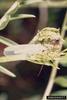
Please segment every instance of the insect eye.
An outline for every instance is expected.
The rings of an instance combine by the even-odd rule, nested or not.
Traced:
[[[56,38],[56,43],[59,43],[60,42],[60,38],[58,38],[57,40]]]
[[[53,44],[59,44],[60,39],[59,41],[59,39],[54,39],[50,42]]]
[[[56,43],[59,43],[60,40],[58,39],[57,38]]]

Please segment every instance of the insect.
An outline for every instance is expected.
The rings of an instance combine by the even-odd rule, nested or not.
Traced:
[[[28,44],[20,45],[13,46],[7,47],[4,49],[4,55],[5,55],[4,57],[0,57],[0,63],[12,61],[22,60],[26,60],[37,64],[46,65],[58,68],[58,63],[61,56],[64,56],[66,51],[67,51],[66,49],[63,51],[61,51],[62,45],[63,45],[63,41],[64,41],[60,34],[59,29],[47,27],[43,29],[34,36],[34,37]]]
[[[31,42],[33,44],[39,44],[39,43],[45,47],[46,48],[48,49],[44,50],[43,48],[42,52],[38,53],[35,55],[34,54],[31,56],[32,57],[28,59],[31,61],[39,64],[48,65],[53,67],[57,67],[58,69],[58,64],[60,57],[60,56],[65,54],[64,51],[62,53],[61,50],[63,44],[63,40],[64,41],[60,34],[59,29],[47,27],[43,29],[39,32],[38,33],[33,39]]]

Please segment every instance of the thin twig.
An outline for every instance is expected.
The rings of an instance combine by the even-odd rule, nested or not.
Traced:
[[[52,68],[51,74],[49,79],[48,84],[47,86],[44,94],[42,100],[47,100],[47,98],[45,97],[49,96],[53,87],[54,82],[57,71],[57,70],[56,66],[55,68]],[[62,38],[64,38],[66,28],[65,30],[64,26],[65,28],[67,21],[67,11],[64,19],[62,30],[61,33]],[[60,50],[61,51],[62,46],[59,47],[61,47]],[[57,63],[57,65],[58,65],[58,64]]]
[[[56,0],[58,1],[54,1],[48,0],[48,3],[47,0],[43,1],[39,4],[43,3],[42,4],[42,8],[43,7],[56,8],[56,7],[59,8],[63,7],[61,8],[63,8],[67,7],[67,1],[66,0],[60,1]],[[13,3],[13,1],[7,1],[9,2],[5,1],[4,2],[0,2],[0,9],[5,9],[5,10],[9,8]],[[39,5],[29,5],[33,7],[37,7]],[[25,6],[25,5],[24,4],[24,6]],[[21,5],[21,7],[22,7],[22,6]]]
[[[57,68],[53,68],[51,72],[51,73],[47,87],[42,99],[43,100],[47,100],[47,98],[46,98],[50,93],[52,89],[54,82],[55,77],[57,72]]]
[[[62,30],[61,33],[63,39],[65,35],[65,32],[67,29],[66,30],[67,22],[67,10],[65,16],[64,21],[62,26]]]
[[[7,69],[3,67],[0,65],[0,72],[1,72],[7,75],[12,77],[16,77],[16,75]]]
[[[6,27],[9,22],[9,20],[10,22],[13,15],[14,15],[19,8],[26,6],[30,5],[28,4],[36,3],[36,1],[34,2],[30,2],[32,3],[28,2],[30,3],[23,1],[25,0],[16,0],[18,1],[14,1],[16,2],[11,6],[0,20],[0,30],[2,30]],[[37,0],[37,4],[38,2],[39,1],[40,3],[41,0]],[[28,19],[30,17],[29,15]],[[33,17],[35,16],[30,16]],[[25,2],[25,3],[24,4],[24,2]]]
[[[4,56],[0,57],[0,63],[3,63],[15,61],[26,60],[26,56],[22,54],[20,55],[12,55]]]
[[[4,29],[6,27],[10,20],[11,15],[15,13],[19,8],[20,6],[20,2],[18,0],[16,1],[15,2],[8,10],[0,20],[0,30]]]
[[[50,0],[46,0],[44,1],[43,1],[42,5],[43,7],[56,8],[56,7],[60,8],[64,7],[63,8],[67,7],[67,1],[66,0],[62,1],[50,1],[52,0],[48,1]]]

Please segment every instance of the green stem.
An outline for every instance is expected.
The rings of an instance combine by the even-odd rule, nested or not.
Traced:
[[[26,60],[26,56],[23,54],[19,55],[14,55],[4,56],[0,57],[0,63],[3,63],[15,61]]]
[[[55,78],[57,72],[57,68],[56,67],[52,69],[51,74],[49,79],[48,84],[47,86],[44,94],[42,100],[47,100],[47,98],[45,97],[49,96],[53,87]],[[64,27],[66,26],[67,20],[67,11],[66,13],[63,24],[61,35],[63,39],[64,38],[65,32],[65,28]],[[60,52],[62,47],[63,46],[60,46]],[[58,65],[58,64],[57,63],[57,65]]]
[[[8,10],[0,20],[0,30],[4,29],[6,27],[10,20],[11,15],[15,13],[19,8],[20,6],[20,2],[17,0]]]
[[[62,26],[62,30],[61,33],[63,39],[65,35],[65,32],[67,29],[66,30],[67,22],[67,10],[65,16],[64,21]]]
[[[56,7],[60,8],[64,7],[63,8],[67,7],[67,0],[59,1],[46,0],[42,3],[42,7],[47,7],[52,8],[56,8]]]
[[[49,96],[50,93],[52,89],[54,82],[55,77],[57,72],[57,68],[53,68],[51,72],[51,73],[48,83],[47,87],[43,96],[42,100],[47,100],[47,98],[45,97]]]
[[[28,5],[30,4],[25,2],[27,1],[25,0],[26,1],[22,0],[19,0],[15,1],[15,2],[8,10],[0,20],[0,30],[2,30],[6,27],[10,20],[13,15],[14,14],[15,14],[17,10],[21,7],[23,7]],[[31,4],[33,3],[33,2],[29,3]],[[34,2],[35,4],[36,2],[37,1]],[[35,16],[30,16],[33,17]]]

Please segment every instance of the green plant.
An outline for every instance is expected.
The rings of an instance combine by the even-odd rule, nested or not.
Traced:
[[[34,15],[28,14],[16,14],[17,10],[21,8],[22,7],[29,6],[31,4],[41,2],[41,0],[32,1],[26,0],[28,1],[19,0],[15,1],[15,2],[8,10],[0,20],[0,30],[2,30],[7,26],[10,21],[20,19],[29,18],[36,17]],[[0,37],[0,43],[2,43],[8,46],[16,45],[17,43],[14,42],[8,39],[1,36]],[[15,77],[16,77],[16,76],[5,68],[1,66],[0,67],[0,71],[10,76]]]
[[[65,31],[67,30],[67,11],[64,19],[64,22],[62,27],[61,36],[59,30],[55,28],[49,28],[51,27],[45,28],[41,31],[37,33],[37,34],[32,40],[29,44],[25,45],[21,45],[22,47],[25,46],[26,49],[27,47],[29,51],[30,49],[35,47],[36,48],[34,52],[28,55],[26,50],[25,54],[23,54],[23,51],[17,50],[19,51],[14,51],[16,50],[16,46],[19,46],[19,44],[18,44],[13,41],[8,39],[1,36],[0,37],[0,42],[3,43],[8,46],[4,51],[5,56],[1,57],[0,58],[0,63],[9,62],[9,61],[26,60],[31,61],[31,62],[40,64],[44,65],[44,64],[52,66],[52,70],[49,80],[48,84],[43,97],[42,100],[46,100],[46,96],[50,95],[54,82],[64,87],[67,87],[66,83],[65,85],[64,83],[67,82],[67,80],[65,76],[63,78],[62,76],[55,78],[57,72],[58,66],[59,61],[60,63],[65,64],[67,63],[66,58],[67,60],[67,53],[66,55],[67,50],[67,49],[66,49],[62,51],[61,50],[63,43]],[[28,1],[22,2],[22,0],[17,0],[13,5],[5,14],[0,21],[0,30],[4,29],[11,20],[14,20],[22,18],[35,17],[34,15],[27,15],[22,14],[14,16],[17,10],[21,7],[29,5],[29,4],[39,2],[39,0],[37,0],[33,2]],[[0,69],[0,71],[4,73],[4,69],[5,70],[5,74],[7,74],[13,77],[15,77],[15,75],[6,69],[1,66]],[[48,6],[51,6],[52,5],[52,1],[51,3],[50,0],[47,1]],[[60,84],[60,80],[62,80],[63,81],[63,84]],[[67,2],[65,1],[64,2],[65,5]],[[10,53],[11,49],[13,53]],[[45,33],[47,33],[47,37],[46,35]],[[39,50],[37,49],[39,46]],[[65,93],[67,92],[66,90]],[[59,94],[61,93],[60,91]],[[57,96],[57,93],[56,94]]]

